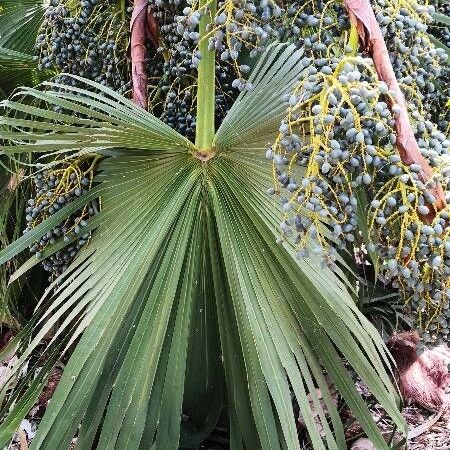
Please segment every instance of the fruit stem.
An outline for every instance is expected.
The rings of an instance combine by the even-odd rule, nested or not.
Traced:
[[[359,44],[359,37],[358,30],[356,24],[352,23],[351,22],[351,26],[350,33],[348,43],[352,50],[351,54],[353,55],[351,56],[355,56],[358,50]]]
[[[213,23],[217,7],[217,0],[200,0],[199,5],[199,9],[201,16],[199,27],[200,40],[199,41],[199,51],[201,56],[198,68],[197,116],[196,125],[196,139],[195,143],[197,148],[200,152],[207,153],[212,151],[212,144],[215,133],[215,50],[209,50],[208,45],[209,41],[208,36],[208,25]]]

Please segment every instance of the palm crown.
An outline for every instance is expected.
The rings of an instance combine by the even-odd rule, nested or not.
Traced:
[[[198,114],[195,144],[146,111],[105,86],[71,74],[78,87],[45,82],[42,89],[22,88],[1,104],[4,114],[0,119],[1,154],[75,158],[93,154],[102,158],[91,190],[65,206],[0,252],[0,263],[5,263],[45,235],[63,220],[96,198],[101,201],[101,211],[89,219],[83,230],[93,236],[66,271],[46,291],[31,322],[4,352],[19,346],[20,356],[14,370],[18,373],[49,330],[56,330],[46,350],[43,367],[35,378],[26,374],[2,406],[4,421],[0,428],[0,444],[4,446],[39,394],[60,354],[72,353],[32,445],[37,449],[67,448],[76,434],[78,448],[157,449],[197,448],[214,427],[222,411],[227,411],[231,449],[300,449],[291,397],[297,402],[314,448],[346,449],[345,431],[324,374],[328,373],[376,448],[388,448],[342,360],[346,360],[404,432],[404,427],[389,374],[390,358],[380,336],[354,304],[344,273],[324,268],[318,255],[295,261],[292,243],[276,244],[283,215],[273,198],[264,193],[272,181],[272,164],[263,158],[268,142],[272,142],[286,113],[285,94],[290,94],[304,68],[299,62],[304,54],[292,44],[272,44],[257,58],[248,81],[253,89],[242,91],[216,132],[214,121],[214,53],[203,40],[199,45],[202,56],[198,70]],[[65,245],[62,238],[44,250],[42,257],[46,259]],[[41,260],[33,257],[14,274],[14,280]],[[202,16],[199,33],[207,33],[209,15]],[[313,411],[323,427],[323,436],[318,430]],[[190,420],[180,420],[184,411]]]

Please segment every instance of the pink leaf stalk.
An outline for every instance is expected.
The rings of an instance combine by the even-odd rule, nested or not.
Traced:
[[[132,97],[135,104],[147,110],[148,103],[147,94],[147,76],[145,64],[146,46],[145,48],[147,13],[147,0],[134,0],[134,7],[130,25],[131,39],[130,37],[132,74]]]

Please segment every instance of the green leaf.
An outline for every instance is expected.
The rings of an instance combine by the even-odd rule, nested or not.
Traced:
[[[216,303],[209,300],[215,297],[212,268],[213,263],[210,257],[208,242],[208,230],[207,223],[208,217],[204,217],[204,235],[201,239],[202,258],[197,267],[201,277],[199,284],[201,291],[192,307],[193,312],[190,332],[188,353],[189,357],[189,362],[186,373],[183,409],[189,415],[189,420],[181,423],[180,447],[197,449],[205,439],[209,436],[216,424],[223,407],[225,381],[223,373],[220,344],[219,329],[217,319]]]
[[[344,277],[321,267],[317,257],[295,262],[293,246],[275,244],[282,213],[275,200],[264,193],[271,180],[271,166],[264,158],[264,147],[277,130],[286,105],[283,98],[301,71],[301,53],[292,46],[272,45],[259,60],[251,76],[255,91],[241,95],[215,136],[217,155],[205,163],[195,158],[193,145],[159,120],[103,86],[76,77],[90,89],[68,87],[54,92],[49,82],[45,92],[27,88],[18,93],[20,101],[3,102],[2,137],[7,140],[0,153],[94,151],[108,155],[99,166],[96,189],[79,202],[100,196],[102,211],[94,219],[95,230],[89,245],[82,249],[67,271],[50,287],[37,308],[32,336],[18,359],[17,372],[50,329],[55,330],[46,352],[60,353],[77,343],[32,444],[33,449],[67,448],[77,432],[79,448],[128,449],[195,447],[213,426],[224,403],[230,423],[230,449],[300,449],[291,395],[297,400],[314,448],[345,449],[344,430],[323,372],[327,372],[371,440],[381,449],[388,448],[344,365],[343,358],[352,366],[401,430],[406,429],[396,404],[396,394],[385,368],[390,362],[387,350],[372,325],[360,314],[346,288]],[[71,204],[0,253],[5,262],[79,204]],[[312,403],[325,434],[323,439],[314,424]],[[23,413],[21,408],[3,409],[4,418]],[[330,417],[329,421],[315,389],[318,385]],[[45,102],[40,106],[28,106],[29,99]],[[52,106],[63,107],[63,112],[55,113]],[[189,422],[181,424],[182,414]],[[0,433],[11,431],[0,426]]]
[[[42,0],[3,0],[0,6],[0,30],[2,30],[0,37],[0,47],[4,47],[30,55],[33,54],[35,44],[38,31],[43,21],[47,2]]]
[[[26,85],[33,86],[49,78],[55,74],[47,70],[43,71],[37,70],[37,63],[33,61],[32,55],[20,52],[0,46],[0,78],[2,83],[3,97],[7,97],[16,87]]]
[[[403,421],[397,409],[394,391],[386,374],[378,353],[385,352],[383,343],[373,328],[356,309],[352,301],[344,291],[336,291],[339,285],[331,273],[325,277],[315,277],[314,274],[325,272],[325,269],[311,271],[307,264],[303,265],[303,276],[298,271],[298,267],[290,256],[276,246],[274,231],[265,230],[265,240],[261,236],[248,246],[261,255],[278,255],[279,263],[273,266],[293,270],[288,277],[283,279],[283,283],[277,282],[271,289],[280,292],[270,298],[285,297],[291,288],[292,292],[292,307],[303,297],[301,313],[296,314],[297,319],[304,317],[297,326],[305,332],[310,324],[317,323],[311,331],[311,345],[316,346],[318,341],[323,339],[324,344],[317,355],[323,355],[321,362],[334,376],[335,381],[354,408],[355,413],[368,434],[381,446],[382,439],[372,421],[370,414],[345,371],[342,365],[337,366],[337,354],[333,354],[330,338],[345,355],[400,426],[404,427]],[[229,178],[228,185],[237,191],[234,203],[238,203],[236,198],[245,199],[253,198],[244,193],[246,185],[234,164],[221,171],[223,176]],[[247,225],[240,228],[248,230],[252,223],[254,228],[262,219],[253,214]],[[240,165],[246,174],[246,179],[250,185],[254,180],[249,177],[250,171],[240,160]],[[290,280],[301,279],[301,288],[289,287]],[[363,344],[371,359],[364,356],[364,351],[358,346]],[[267,242],[268,248],[257,248],[260,242]],[[311,316],[305,316],[305,308],[311,308]],[[321,328],[326,323],[336,324],[331,328]],[[317,330],[323,330],[329,337],[321,336]],[[239,184],[232,182],[232,178],[239,180]],[[289,314],[283,311],[282,318]],[[241,212],[238,217],[243,217],[245,213]],[[368,337],[365,328],[371,333]],[[240,200],[246,204],[248,200]],[[248,212],[252,206],[248,204]],[[243,267],[249,267],[247,262]],[[278,287],[283,285],[283,291]],[[319,291],[313,293],[311,289]],[[333,281],[336,286],[333,290]],[[261,224],[261,230],[265,229]]]
[[[21,98],[21,103],[10,101],[0,102],[0,108],[9,112],[0,118],[0,125],[14,126],[14,132],[0,128],[0,139],[16,141],[18,145],[6,146],[1,147],[0,153],[15,153],[67,151],[83,148],[83,151],[120,148],[136,149],[158,153],[162,151],[183,152],[192,150],[193,144],[151,114],[135,105],[130,101],[99,84],[76,76],[71,77],[86,84],[93,91],[87,91],[80,88],[66,86],[63,91],[41,91],[31,88],[24,88],[15,94]],[[66,114],[56,113],[45,108],[32,106],[26,103],[39,101],[65,108]],[[46,82],[42,85],[50,88],[62,86],[50,82]],[[19,112],[31,118],[22,119],[15,117]],[[36,116],[48,121],[36,122]],[[25,129],[31,129],[36,131],[24,133]]]
[[[42,71],[37,69],[37,62],[33,61],[34,49],[38,31],[44,19],[44,13],[48,3],[42,0],[3,0],[0,6],[0,73],[2,97],[8,97],[14,89],[21,85],[33,86],[52,76],[54,72],[46,70]]]
[[[259,60],[248,80],[253,84],[253,90],[242,92],[227,114],[217,132],[214,143],[219,149],[225,148],[229,151],[236,148],[260,149],[261,145],[266,145],[272,140],[286,109],[287,102],[283,97],[283,93],[288,93],[298,80],[299,75],[305,68],[299,63],[303,53],[293,45],[272,44]]]
[[[6,48],[0,46],[0,61],[2,64],[2,69],[3,71],[6,64],[10,70],[15,69],[29,69],[33,64],[33,59],[31,55]]]
[[[149,168],[145,160],[139,161],[129,157],[105,162],[102,174],[109,189],[102,194],[102,203],[106,205],[115,198],[116,206],[102,212],[104,219],[91,242],[91,247],[102,248],[102,257],[97,253],[88,266],[78,277],[77,283],[83,283],[83,278],[91,287],[85,294],[93,304],[86,313],[85,322],[93,321],[84,334],[65,372],[61,387],[55,395],[45,420],[41,423],[42,439],[36,438],[37,447],[60,448],[69,442],[89,404],[90,396],[82,396],[80,392],[103,392],[106,386],[98,381],[109,347],[121,329],[123,318],[136,302],[143,302],[142,316],[138,316],[130,331],[133,335],[115,379],[108,408],[112,412],[105,417],[101,440],[106,447],[126,448],[119,443],[134,439],[128,448],[137,448],[144,425],[148,403],[141,400],[152,393],[154,375],[159,367],[158,348],[162,349],[176,293],[183,258],[177,258],[179,252],[183,254],[189,235],[188,219],[192,223],[195,216],[194,205],[199,200],[193,189],[199,178],[187,170],[195,164],[184,157],[174,157],[158,164],[156,159]],[[167,186],[159,173],[163,168],[167,176],[172,172],[181,172],[180,177],[173,177],[172,186]],[[116,210],[125,198],[129,198],[127,215],[118,215]],[[72,282],[63,287],[60,298],[70,294],[73,301]],[[120,251],[128,240],[130,231],[135,237],[126,252]],[[183,214],[183,206],[190,196],[193,207]],[[146,187],[158,180],[159,190],[148,191]],[[141,184],[132,176],[125,175],[134,173],[141,173]],[[141,412],[139,426],[135,423],[137,412]],[[65,413],[74,410],[79,411],[78,415],[72,416]],[[134,424],[131,428],[125,426],[129,420]],[[133,398],[135,407],[127,403]],[[101,243],[105,241],[111,243],[106,247]],[[134,429],[132,437],[126,434]],[[109,285],[105,291],[105,280]],[[140,393],[136,398],[132,392]],[[184,235],[179,232],[185,227]],[[91,313],[93,307],[98,311]]]
[[[438,13],[440,12],[435,12],[431,14],[434,20],[442,24],[450,26],[450,16],[449,18],[446,14]]]

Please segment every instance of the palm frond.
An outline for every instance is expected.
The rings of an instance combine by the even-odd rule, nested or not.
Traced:
[[[433,12],[432,15],[433,19],[440,24],[450,26],[450,17],[449,17],[445,14],[437,12]]]
[[[190,142],[160,120],[113,91],[97,83],[84,80],[92,90],[88,91],[75,87],[65,86],[62,91],[61,85],[46,81],[41,85],[48,90],[44,92],[31,88],[24,88],[17,91],[12,99],[0,102],[0,109],[5,111],[4,117],[0,117],[0,125],[15,126],[12,132],[7,127],[0,128],[0,139],[8,140],[16,144],[2,147],[2,152],[15,154],[33,152],[69,151],[81,148],[85,151],[100,149],[104,151],[108,149],[120,148],[146,150],[157,152],[169,149],[173,152],[185,151],[194,147]],[[50,104],[61,113],[46,108],[46,104]],[[81,82],[83,79],[74,75],[67,75]],[[18,119],[19,114],[26,115],[26,119]],[[37,102],[41,102],[41,106],[30,106]],[[23,129],[34,130],[23,133]],[[20,102],[13,101],[20,97]]]
[[[0,46],[0,76],[3,94],[3,97],[8,96],[15,88],[26,85],[33,86],[53,76],[53,72],[45,70],[44,72],[37,69],[37,64],[31,55],[25,53],[19,52]]]
[[[33,58],[31,55],[20,52],[3,47],[0,47],[0,61],[2,65],[2,72],[6,65],[10,70],[17,69],[29,69],[33,62]]]
[[[78,342],[32,444],[35,449],[67,448],[77,429],[80,448],[142,449],[151,447],[172,450],[185,443],[197,447],[226,404],[230,421],[231,448],[300,449],[290,391],[298,403],[315,449],[342,449],[346,447],[343,426],[328,389],[323,371],[328,372],[372,441],[381,449],[388,448],[342,361],[342,355],[352,365],[399,427],[404,428],[386,368],[390,361],[380,336],[358,311],[341,280],[313,258],[298,263],[291,257],[295,249],[274,243],[281,214],[265,190],[270,181],[270,167],[263,157],[266,142],[278,127],[284,106],[283,98],[301,69],[301,53],[291,46],[272,45],[253,73],[254,92],[240,96],[215,138],[219,153],[205,164],[194,157],[192,144],[149,114],[103,86],[84,80],[89,90],[69,87],[53,92],[51,82],[44,85],[48,90],[23,89],[18,95],[41,105],[12,101],[3,102],[4,114],[0,137],[11,142],[0,148],[4,153],[94,151],[110,156],[103,160],[96,177],[97,187],[88,196],[100,196],[103,210],[92,219],[93,237],[62,277],[51,286],[36,312],[38,323],[28,345],[19,356],[18,371],[50,328],[57,329],[47,351],[55,356]],[[69,205],[0,253],[0,262],[9,258],[51,228],[78,205]],[[3,409],[3,414],[22,414],[26,408],[11,408],[18,395],[13,394]],[[314,422],[309,397],[313,402],[326,437],[322,440]],[[319,386],[330,417],[329,424],[314,387]],[[4,444],[11,428],[0,427],[0,445]],[[191,417],[181,426],[182,411]]]
[[[214,142],[220,148],[225,145],[228,151],[242,147],[258,149],[263,145],[267,145],[273,139],[274,133],[278,130],[281,121],[286,110],[287,100],[283,95],[291,91],[303,69],[300,63],[304,50],[298,49],[293,45],[275,45],[271,45],[271,50],[264,53],[256,65],[249,78],[249,82],[253,85],[253,90],[242,92],[228,113],[218,130]]]
[[[44,19],[44,13],[47,6],[45,0],[3,0],[0,6],[0,47],[3,47],[32,56],[38,31]]]

